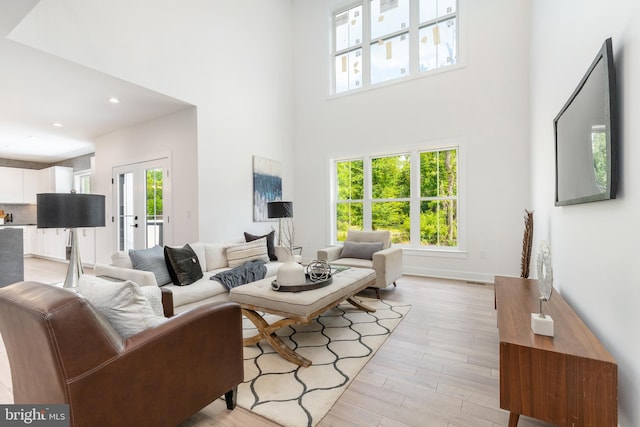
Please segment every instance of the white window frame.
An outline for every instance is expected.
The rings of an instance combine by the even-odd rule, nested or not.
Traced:
[[[456,0],[456,11],[433,20],[420,22],[419,9],[419,0],[410,0],[410,13],[408,30],[404,29],[383,35],[380,39],[386,39],[407,33],[409,38],[409,71],[405,76],[383,81],[371,85],[371,45],[379,39],[371,40],[371,27],[370,23],[371,15],[370,0],[363,0],[355,2],[351,2],[333,11],[330,18],[331,44],[330,72],[331,78],[330,95],[335,96],[341,96],[355,93],[365,90],[391,85],[418,78],[428,76],[445,71],[461,68],[462,49],[460,45],[462,27],[460,16],[460,0]],[[420,44],[419,37],[420,29],[438,22],[445,22],[453,17],[456,19],[456,62],[450,65],[420,72]],[[337,56],[361,48],[362,50],[362,84],[359,88],[349,89],[336,93],[336,82],[335,61]],[[338,51],[336,49],[336,16],[360,5],[362,6],[362,39],[360,44]]]
[[[337,199],[338,189],[336,164],[340,162],[359,160],[363,160],[363,193],[364,199],[353,200],[353,202],[361,202],[363,206],[363,230],[372,230],[372,181],[371,160],[375,158],[394,156],[405,154],[411,154],[411,174],[410,217],[411,224],[420,223],[420,202],[424,200],[435,200],[441,198],[435,197],[420,197],[420,153],[436,151],[457,150],[457,239],[458,246],[444,246],[424,245],[420,243],[420,227],[411,226],[410,235],[411,244],[394,244],[394,246],[417,251],[421,253],[432,252],[441,255],[447,253],[454,254],[466,254],[466,206],[465,163],[463,143],[460,139],[454,139],[435,144],[428,144],[401,149],[397,149],[366,154],[334,157],[329,160],[330,194],[330,214],[330,241],[334,244],[340,244],[337,238]],[[406,199],[393,199],[392,201],[402,201]],[[374,201],[386,201],[381,198]]]

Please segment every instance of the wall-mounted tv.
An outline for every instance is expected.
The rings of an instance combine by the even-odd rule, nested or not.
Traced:
[[[615,199],[618,179],[618,143],[615,70],[613,60],[612,43],[610,38],[605,41],[588,70],[567,102],[554,120],[556,163],[556,194],[555,205],[559,206],[605,200]]]

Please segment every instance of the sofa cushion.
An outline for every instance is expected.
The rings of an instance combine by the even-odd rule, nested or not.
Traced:
[[[222,268],[228,268],[228,263],[226,253],[226,247],[233,243],[206,243],[204,244],[206,263],[207,271],[211,271]]]
[[[275,230],[273,230],[269,233],[264,235],[259,236],[244,232],[244,235],[246,242],[249,242],[257,240],[261,238],[266,238],[267,250],[269,260],[274,261],[278,260],[278,257],[276,256],[274,242]]]
[[[174,285],[183,286],[190,285],[204,276],[197,256],[188,243],[181,248],[176,248],[165,246],[164,251],[164,255],[171,279]]]
[[[133,268],[137,270],[150,271],[155,275],[158,286],[162,286],[171,282],[171,278],[165,260],[163,248],[156,244],[154,247],[146,249],[134,250],[129,250],[129,256]]]
[[[226,248],[226,253],[229,267],[233,268],[251,260],[261,260],[268,262],[269,260],[267,252],[266,238],[265,237],[253,241],[230,246]]]
[[[197,257],[200,264],[201,269],[203,273],[207,271],[208,267],[207,266],[206,257],[205,244],[202,242],[194,242],[196,243],[191,243],[189,244],[192,249],[195,253]]]
[[[340,257],[341,258],[354,258],[359,259],[372,260],[374,253],[382,250],[383,246],[383,242],[369,242],[371,243],[359,242],[345,241]]]
[[[122,268],[126,268],[133,269],[133,266],[130,258],[128,252],[122,251],[116,251],[111,257],[113,267],[114,266]]]
[[[163,315],[156,315],[151,304],[137,284],[131,281],[119,282],[110,281],[88,275],[82,275],[78,282],[78,292],[90,302],[98,311],[102,313],[123,338],[127,338],[140,332],[150,327],[156,326],[167,320]],[[157,292],[161,290],[156,287]]]
[[[222,294],[226,294],[228,291],[217,281],[210,280],[210,277],[217,272],[228,269],[223,269],[205,273],[202,278],[188,286],[178,286],[171,284],[167,285],[166,288],[171,290],[173,297],[174,308],[180,307],[188,304],[197,302]]]

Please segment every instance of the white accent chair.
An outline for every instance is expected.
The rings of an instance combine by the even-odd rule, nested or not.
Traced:
[[[391,233],[388,231],[368,231],[348,230],[345,242],[368,243],[373,243],[382,242],[382,249],[373,253],[371,259],[366,259],[358,257],[343,257],[343,245],[333,246],[318,250],[317,257],[320,260],[326,260],[331,264],[358,267],[371,268],[375,270],[376,274],[376,281],[371,287],[375,289],[377,298],[380,299],[380,290],[385,288],[392,284],[396,287],[396,281],[402,274],[402,249],[391,247]]]

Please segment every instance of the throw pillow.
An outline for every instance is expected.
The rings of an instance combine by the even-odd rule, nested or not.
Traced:
[[[274,238],[275,234],[275,230],[272,230],[271,232],[265,235],[259,236],[244,232],[244,235],[246,242],[254,241],[264,237],[266,240],[267,250],[268,256],[271,261],[277,261],[278,259],[275,253]]]
[[[123,338],[127,338],[144,330],[161,324],[167,320],[164,316],[156,315],[150,303],[137,284],[131,281],[115,282],[88,275],[82,275],[78,281],[78,292],[92,304],[109,322]],[[150,285],[144,288],[152,288]]]
[[[155,276],[157,285],[162,286],[171,282],[171,278],[168,271],[167,266],[165,262],[163,248],[157,245],[149,249],[133,250],[129,250],[129,256],[134,269],[153,272]]]
[[[253,260],[262,260],[268,263],[269,259],[267,252],[266,238],[262,237],[262,238],[249,242],[230,246],[226,248],[227,259],[229,267],[236,267],[246,262]]]
[[[197,256],[188,243],[183,248],[174,248],[165,246],[164,253],[167,267],[173,283],[179,286],[185,286],[193,283],[203,277],[203,273]]]
[[[370,242],[372,243],[359,242],[345,241],[340,257],[343,258],[353,258],[371,260],[374,253],[381,250],[383,246],[383,242]]]

